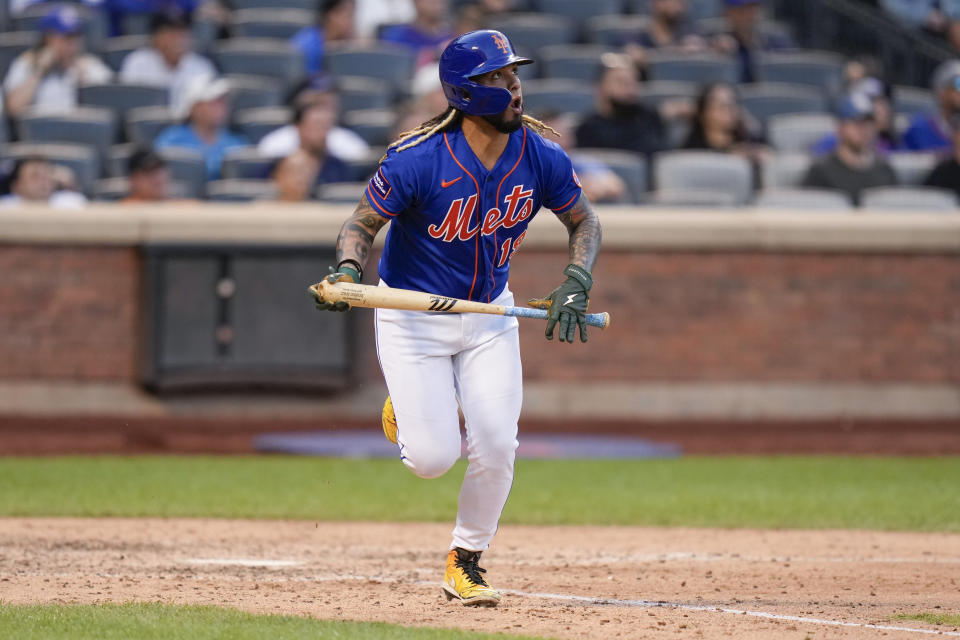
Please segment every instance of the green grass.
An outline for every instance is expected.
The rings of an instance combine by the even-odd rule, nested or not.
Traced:
[[[785,528],[846,528],[960,532],[960,458],[696,457],[665,460],[609,461],[518,461],[515,484],[503,518],[503,523],[544,524],[647,525]],[[299,457],[170,457],[104,457],[0,458],[0,516],[125,516],[270,518],[320,520],[452,521],[464,466],[462,461],[441,480],[419,480],[396,460],[345,460]]]
[[[203,606],[178,606],[155,604],[11,606],[0,603],[0,637],[22,640],[154,640],[176,639],[181,640],[300,640],[306,638],[324,639],[377,640],[384,638],[404,640],[505,640],[521,638],[522,636],[473,633],[454,630],[407,627],[382,623],[360,623],[318,620],[288,616],[256,615],[223,608]]]
[[[901,614],[894,616],[895,619],[902,620],[915,620],[924,622],[935,625],[960,626],[960,615],[956,614],[932,613],[922,613],[918,614]]]

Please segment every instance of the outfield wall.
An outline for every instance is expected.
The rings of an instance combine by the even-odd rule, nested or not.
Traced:
[[[851,418],[960,420],[960,216],[924,214],[721,211],[603,208],[604,248],[597,266],[591,309],[610,311],[613,321],[608,331],[593,331],[588,345],[546,344],[540,323],[521,321],[527,414],[562,421],[590,418],[617,419],[789,420]],[[332,245],[349,206],[292,206],[259,203],[250,206],[198,204],[158,207],[99,205],[83,211],[0,210],[0,414],[117,413],[151,415],[194,411],[209,416],[243,407],[267,414],[292,415],[317,411],[374,414],[384,390],[372,346],[372,314],[354,311],[361,329],[357,388],[338,397],[155,397],[139,389],[141,265],[139,247],[145,243]],[[566,258],[566,232],[547,212],[540,212],[513,264],[511,286],[519,301],[548,292],[561,281]]]

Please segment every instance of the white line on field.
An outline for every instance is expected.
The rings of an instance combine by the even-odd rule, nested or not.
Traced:
[[[278,568],[298,566],[304,563],[294,560],[276,560],[249,558],[192,558],[185,561],[189,564],[202,565],[236,566]]]
[[[628,562],[694,561],[703,562],[735,561],[765,563],[770,562],[825,563],[869,563],[892,564],[960,564],[960,557],[936,556],[932,555],[919,557],[888,557],[800,556],[754,556],[726,553],[667,552],[663,553],[617,555],[607,554],[580,560],[573,559],[567,562],[577,565],[599,565]],[[514,561],[518,564],[524,564],[519,561]]]

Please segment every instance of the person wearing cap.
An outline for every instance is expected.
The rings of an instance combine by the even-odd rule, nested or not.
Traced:
[[[862,93],[872,102],[874,110],[874,119],[876,130],[876,140],[875,149],[877,153],[884,155],[902,148],[902,142],[896,129],[895,116],[892,103],[892,89],[890,85],[874,77],[867,77],[853,83],[850,88],[849,93]],[[819,156],[832,152],[837,146],[837,136],[834,132],[823,137],[811,147],[811,151],[814,155]]]
[[[960,198],[960,114],[954,115],[950,124],[953,132],[952,139],[953,145],[951,155],[940,162],[926,178],[924,182],[926,186],[938,187],[953,190]]]
[[[895,185],[897,181],[894,171],[888,162],[877,155],[875,150],[876,134],[874,105],[868,96],[862,93],[851,93],[844,98],[837,111],[837,147],[833,152],[813,164],[804,179],[802,186],[837,190],[846,193],[855,205],[859,205],[860,195],[865,188]]]
[[[44,15],[37,26],[42,36],[37,45],[16,58],[11,65],[3,84],[7,100],[7,108],[10,116],[18,117],[31,108],[48,111],[55,110],[66,111],[76,107],[78,89],[81,85],[109,82],[113,74],[99,58],[84,52],[83,33],[84,23],[76,8],[68,6],[58,6]]]
[[[317,100],[329,100],[335,103],[339,114],[339,96],[333,78],[327,74],[321,73],[310,77],[299,84],[291,93],[287,101],[295,110],[307,103]],[[326,142],[330,153],[345,161],[361,161],[369,155],[370,148],[366,141],[354,132],[335,123],[329,131]],[[259,154],[267,158],[284,158],[295,152],[300,146],[298,127],[292,122],[270,132],[261,139],[257,146]]]
[[[170,200],[171,174],[167,161],[155,151],[148,149],[138,149],[131,156],[128,162],[129,193],[121,202],[128,203],[139,203],[160,202]]]
[[[230,131],[227,127],[229,112],[228,104],[229,82],[223,78],[199,77],[192,80],[185,90],[183,100],[176,110],[177,116],[185,120],[182,124],[170,126],[162,131],[155,140],[154,146],[157,151],[173,147],[189,149],[201,153],[205,160],[208,180],[218,180],[224,155],[229,148],[249,145],[247,138]]]
[[[740,65],[739,82],[748,83],[758,81],[758,76],[756,67],[759,54],[763,52],[789,49],[795,46],[791,39],[784,34],[762,29],[762,0],[724,0],[724,15],[728,26],[727,31],[715,39],[714,46],[722,53],[736,56]]]
[[[169,10],[153,14],[150,24],[150,45],[131,52],[124,60],[119,75],[120,83],[153,85],[167,88],[170,93],[170,103],[172,107],[180,103],[186,88],[192,79],[201,76],[215,76],[217,72],[211,61],[193,51],[189,15],[181,11]]]
[[[301,29],[290,38],[290,42],[293,47],[300,51],[303,57],[304,67],[307,74],[315,74],[321,72],[323,68],[323,58],[326,47],[329,43],[344,42],[353,39],[354,33],[355,0],[322,0],[317,16],[316,24]]]
[[[909,150],[922,151],[949,152],[952,147],[953,128],[951,123],[956,115],[960,113],[960,60],[950,60],[943,63],[935,70],[932,80],[932,87],[938,102],[938,111],[934,113],[923,113],[915,115],[903,137],[904,146]]]

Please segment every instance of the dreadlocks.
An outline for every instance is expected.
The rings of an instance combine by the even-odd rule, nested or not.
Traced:
[[[462,124],[463,113],[450,106],[446,111],[414,128],[408,131],[401,133],[399,137],[387,147],[388,151],[394,148],[399,152],[416,146],[428,139],[435,134],[455,129]],[[522,120],[523,124],[534,130],[542,136],[548,131],[557,137],[561,137],[559,133],[551,127],[531,116],[523,115]],[[381,160],[386,158],[385,154]]]

